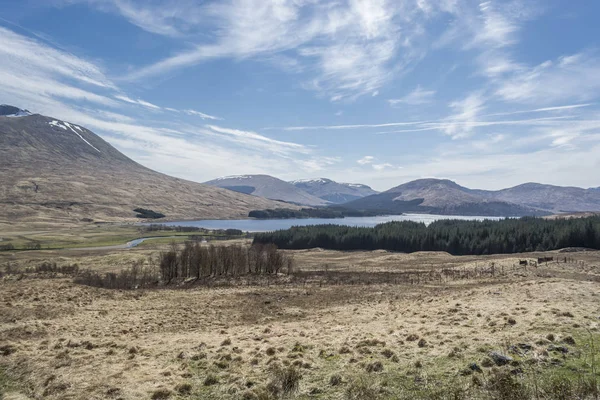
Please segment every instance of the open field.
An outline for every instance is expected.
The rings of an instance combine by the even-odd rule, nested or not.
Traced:
[[[471,399],[572,399],[597,397],[600,361],[600,252],[557,253],[457,257],[442,253],[337,252],[314,249],[288,252],[294,256],[298,275],[247,287],[241,280],[211,287],[183,284],[168,288],[122,291],[101,289],[74,284],[71,277],[58,274],[13,273],[0,279],[0,392],[8,399],[273,399],[277,398],[320,399]],[[117,271],[135,262],[152,264],[168,243],[151,243],[137,249],[114,251],[87,251],[73,250],[0,253],[0,269],[10,262],[12,269],[21,271],[51,260],[60,265],[74,264],[102,271]],[[519,260],[532,260],[549,255],[561,261],[519,267]]]
[[[17,250],[24,250],[38,244],[41,250],[58,250],[122,245],[139,238],[166,237],[161,243],[169,243],[174,235],[182,240],[188,239],[190,235],[214,235],[214,233],[167,231],[154,230],[149,232],[142,226],[134,224],[87,224],[85,225],[65,225],[61,227],[51,227],[29,226],[6,227],[0,231],[0,246],[11,244]]]

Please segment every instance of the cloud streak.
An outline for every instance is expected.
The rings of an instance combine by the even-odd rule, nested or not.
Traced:
[[[421,86],[417,86],[414,90],[405,96],[397,99],[389,99],[388,102],[391,106],[395,106],[403,104],[410,105],[420,105],[429,104],[433,102],[436,91],[432,90],[424,90]]]

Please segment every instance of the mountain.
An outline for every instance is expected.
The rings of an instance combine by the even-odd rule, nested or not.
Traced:
[[[600,192],[596,189],[585,189],[577,187],[564,187],[534,183],[526,183],[514,187],[496,191],[475,191],[478,193],[490,199],[509,202],[554,213],[571,212],[600,211]]]
[[[463,187],[450,180],[430,179],[421,179],[400,185],[382,193],[365,197],[345,204],[343,207],[360,210],[379,210],[391,212],[424,213],[451,215],[497,216],[546,215],[550,212],[522,205],[487,197],[477,191]]]
[[[314,196],[335,204],[341,204],[367,196],[378,193],[367,185],[350,183],[339,183],[326,178],[319,178],[315,179],[304,179],[292,181],[290,183],[302,190]]]
[[[329,202],[310,194],[292,184],[268,175],[239,175],[237,176],[230,176],[218,178],[204,183],[206,184],[219,187],[242,193],[250,194],[275,200],[279,200],[295,204],[313,206],[323,206]]]
[[[4,104],[0,105],[0,116],[15,117],[29,116],[32,114],[27,110],[23,110],[16,107]]]
[[[286,204],[217,188],[165,175],[149,169],[131,160],[91,131],[78,125],[37,114],[32,115],[24,110],[2,105],[0,120],[0,222],[11,223],[17,221],[75,222],[84,219],[111,221],[135,220],[134,208],[146,208],[165,214],[168,219],[197,219],[247,217],[249,211],[256,209],[290,207]]]

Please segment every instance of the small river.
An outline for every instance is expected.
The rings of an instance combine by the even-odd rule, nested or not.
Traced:
[[[422,214],[405,214],[403,215],[396,215],[369,217],[351,217],[331,219],[310,218],[306,219],[280,219],[258,220],[254,219],[234,220],[208,220],[186,221],[175,221],[161,224],[171,226],[184,226],[197,227],[209,229],[237,229],[247,232],[262,232],[287,229],[293,226],[299,226],[329,224],[333,224],[363,227],[373,227],[379,224],[394,221],[411,221],[422,222],[427,225],[437,220],[444,219],[475,220],[482,220],[486,219],[495,220],[504,219],[502,217],[460,216],[453,216]]]

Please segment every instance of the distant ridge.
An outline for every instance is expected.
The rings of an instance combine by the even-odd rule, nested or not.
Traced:
[[[168,176],[146,168],[127,157],[91,131],[79,125],[29,112],[12,106],[2,105],[0,111],[0,223],[29,222],[77,222],[83,220],[122,221],[136,221],[134,208],[142,208],[165,214],[168,219],[246,218],[250,210],[270,208],[295,208],[287,204],[234,192]]]
[[[223,188],[238,192],[264,197],[269,199],[285,201],[294,204],[313,206],[323,206],[330,203],[318,197],[312,195],[290,183],[268,175],[256,174],[258,175],[238,175],[222,177],[206,182],[204,184]]]
[[[290,183],[310,194],[332,203],[337,204],[342,204],[374,194],[378,193],[378,192],[363,184],[351,183],[339,183],[327,178],[316,178],[314,179],[303,179],[292,181]]]
[[[382,193],[373,195],[347,203],[344,207],[360,210],[379,210],[400,213],[426,213],[450,215],[501,216],[548,215],[548,212],[508,202],[488,198],[474,191],[459,185],[452,181],[443,179],[420,179],[397,186]]]

